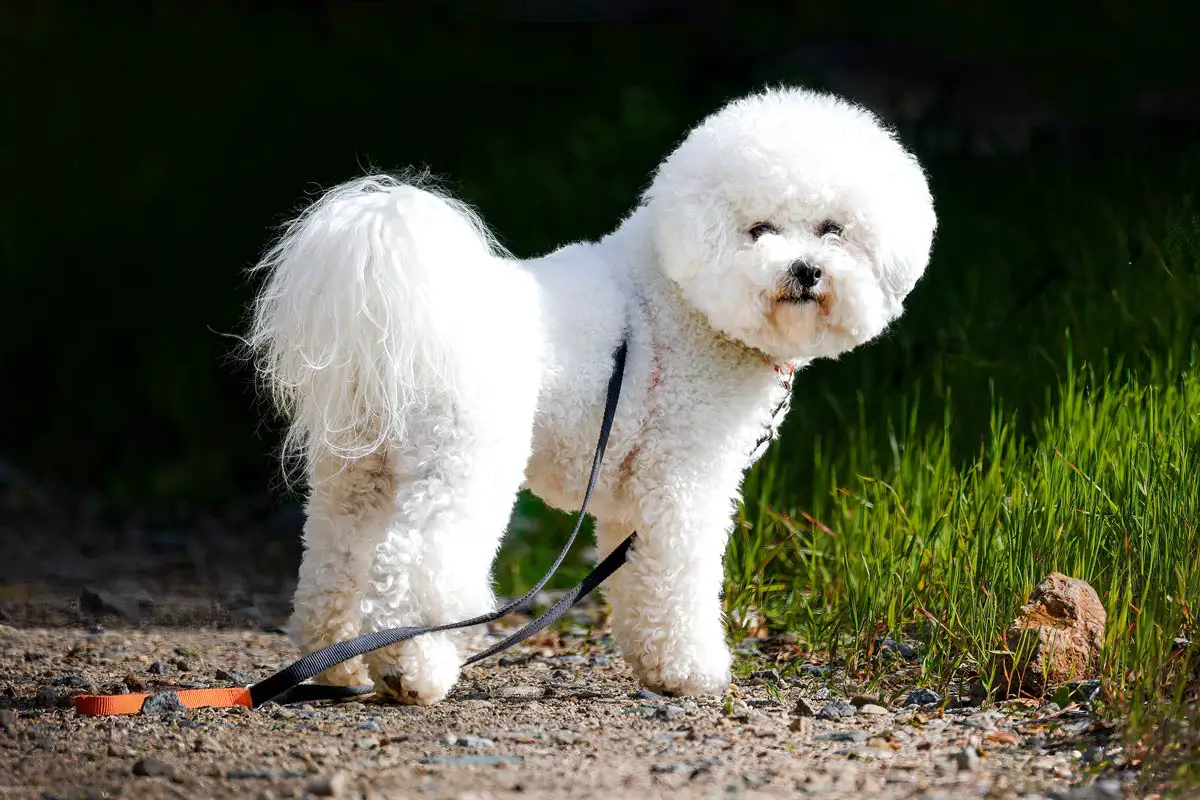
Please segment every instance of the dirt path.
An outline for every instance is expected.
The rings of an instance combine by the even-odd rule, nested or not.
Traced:
[[[549,637],[504,661],[469,669],[450,700],[432,709],[354,702],[259,709],[202,709],[182,715],[82,718],[68,708],[70,694],[94,690],[230,685],[267,674],[294,654],[279,634],[236,630],[168,629],[135,630],[27,629],[0,630],[0,765],[0,798],[167,797],[545,797],[779,797],[799,793],[827,797],[1120,797],[1119,780],[1085,780],[1083,764],[1104,752],[1103,732],[1087,714],[1015,706],[999,709],[855,708],[828,688],[828,677],[814,674],[776,683],[774,674],[743,680],[725,700],[665,699],[642,692],[601,635]],[[796,713],[801,698],[821,716],[847,715],[828,720]]]
[[[298,514],[201,520],[189,529],[102,523],[44,500],[32,511],[0,496],[0,765],[0,798],[274,798],[320,796],[363,798],[783,797],[796,796],[893,798],[1120,797],[1123,754],[1107,728],[1085,710],[1015,704],[990,709],[903,705],[917,685],[917,665],[900,652],[887,696],[873,708],[849,703],[862,686],[841,672],[810,664],[786,640],[742,646],[742,657],[763,673],[739,680],[728,697],[702,700],[660,698],[641,691],[606,637],[601,607],[580,608],[566,628],[471,669],[446,703],[427,709],[366,702],[194,711],[182,715],[81,718],[70,707],[75,693],[243,685],[269,674],[297,655],[275,628],[286,619],[298,555]],[[498,627],[468,643],[473,652],[499,636]],[[1087,764],[1108,761],[1098,779]]]

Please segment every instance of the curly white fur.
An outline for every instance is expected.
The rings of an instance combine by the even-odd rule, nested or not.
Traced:
[[[366,629],[452,621],[494,606],[489,572],[517,492],[525,485],[554,506],[572,510],[582,497],[614,352],[623,336],[630,342],[625,384],[593,509],[602,555],[635,529],[640,535],[627,564],[606,584],[617,642],[634,673],[650,688],[677,693],[720,692],[728,683],[731,663],[721,613],[722,560],[744,471],[760,456],[787,409],[793,371],[817,357],[835,357],[878,336],[894,318],[928,263],[936,221],[927,181],[918,163],[871,114],[834,97],[782,88],[737,100],[701,123],[660,166],[640,205],[608,236],[523,262],[502,252],[470,209],[427,188],[375,176],[330,191],[292,224],[261,266],[271,274],[256,304],[251,343],[292,427],[311,488],[293,625],[305,653]],[[460,660],[453,641],[440,633],[382,651],[322,676],[336,683],[374,682],[407,702],[430,703],[443,698],[457,680]]]

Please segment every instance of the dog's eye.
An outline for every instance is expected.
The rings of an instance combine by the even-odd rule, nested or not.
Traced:
[[[767,222],[757,222],[747,230],[748,234],[753,240],[757,240],[764,235],[769,234],[778,233],[778,228],[772,224]]]
[[[817,235],[822,237],[828,235],[841,235],[843,231],[842,226],[831,220],[826,220],[817,225]]]

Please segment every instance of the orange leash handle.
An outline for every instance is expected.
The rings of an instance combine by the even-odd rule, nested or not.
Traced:
[[[147,693],[137,694],[105,695],[79,695],[74,697],[74,704],[76,712],[81,715],[97,716],[104,715],[128,715],[140,713],[144,702],[151,695]],[[219,688],[217,689],[202,689],[180,690],[175,692],[181,704],[189,708],[214,707],[252,706],[249,688]]]

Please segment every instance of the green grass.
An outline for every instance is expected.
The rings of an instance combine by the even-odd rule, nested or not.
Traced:
[[[871,644],[882,634],[919,642],[921,658],[904,680],[954,693],[975,676],[993,686],[1005,628],[1037,582],[1053,570],[1084,579],[1096,589],[1109,614],[1103,657],[1104,713],[1114,718],[1147,765],[1146,780],[1200,783],[1200,726],[1194,723],[1200,679],[1200,534],[1200,216],[1187,193],[1196,175],[1194,161],[1141,156],[1067,167],[1034,157],[995,165],[949,165],[939,174],[942,228],[933,266],[891,335],[836,362],[814,366],[800,376],[784,436],[745,480],[743,504],[727,560],[726,606],[734,619],[755,608],[773,630],[794,632],[812,660],[836,663],[865,683],[886,681],[894,667],[871,657]],[[521,586],[548,560],[566,522],[525,497],[519,516],[534,536],[521,537],[519,559],[507,559],[501,582]]]

